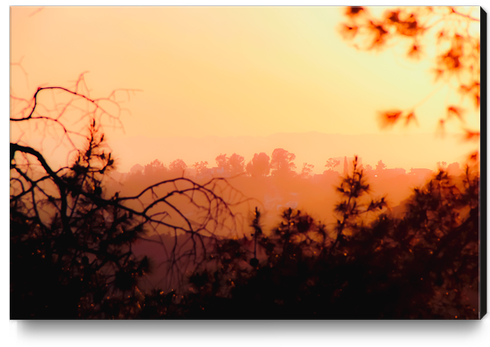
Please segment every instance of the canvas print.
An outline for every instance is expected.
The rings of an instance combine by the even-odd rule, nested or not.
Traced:
[[[481,319],[486,312],[486,196],[481,186],[485,177],[485,150],[480,126],[485,120],[485,101],[480,98],[482,59],[485,55],[486,13],[478,6],[445,7],[211,6],[191,7],[10,7],[10,319],[380,319]]]

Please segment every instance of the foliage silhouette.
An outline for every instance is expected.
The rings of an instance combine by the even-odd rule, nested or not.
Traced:
[[[235,153],[233,153],[228,160],[229,160],[230,168],[230,174],[234,176],[239,175],[245,172],[245,170],[244,157]]]
[[[149,186],[132,196],[119,196],[119,192],[108,195],[103,181],[114,168],[115,162],[106,147],[100,125],[103,117],[112,117],[101,105],[101,99],[93,99],[77,91],[79,80],[75,90],[59,87],[44,87],[37,90],[31,101],[13,98],[13,100],[28,105],[10,119],[11,123],[29,123],[39,121],[46,123],[44,129],[55,124],[75,152],[67,166],[54,170],[40,151],[33,147],[16,142],[10,143],[11,175],[10,214],[11,234],[11,319],[110,318],[134,318],[139,316],[144,295],[139,288],[141,280],[157,266],[146,256],[136,256],[132,247],[137,240],[147,240],[146,234],[159,228],[171,233],[171,248],[163,242],[151,240],[160,244],[166,255],[167,285],[181,282],[187,266],[195,266],[206,259],[206,250],[218,241],[216,233],[233,227],[234,216],[226,199],[227,192],[238,193],[223,179],[212,179],[202,184],[183,177],[160,181]],[[42,116],[42,95],[50,92],[57,98],[64,97],[65,103],[57,104],[58,117]],[[81,100],[89,105],[81,110],[87,110],[76,123],[88,123],[88,135],[70,128],[69,118],[81,111],[76,102]],[[165,168],[162,163],[155,161],[145,167],[144,174],[150,176]],[[182,202],[191,207],[199,218],[192,219],[184,214],[178,207]],[[74,137],[86,138],[85,148],[78,151]],[[172,167],[185,168],[180,162]]]
[[[77,152],[71,165],[54,171],[39,151],[14,142],[11,147],[11,318],[76,318],[199,319],[206,318],[343,319],[477,318],[478,262],[479,174],[467,166],[464,176],[452,177],[442,170],[425,186],[414,190],[400,218],[390,214],[384,198],[369,199],[370,188],[355,156],[351,172],[343,177],[336,189],[340,198],[335,208],[337,219],[331,228],[304,212],[290,208],[282,212],[282,221],[272,230],[263,230],[261,211],[256,207],[251,224],[252,234],[239,237],[218,236],[217,228],[233,217],[229,204],[217,193],[228,187],[224,179],[213,179],[202,185],[183,177],[178,177],[155,183],[134,195],[107,194],[103,179],[114,168],[114,160],[106,150],[97,120],[91,119],[86,148]],[[148,256],[134,253],[135,242],[150,242],[166,253],[164,278],[168,288],[141,289],[141,281],[160,267]],[[191,221],[179,207],[192,205],[206,218]],[[163,169],[163,164],[155,161],[145,168],[144,175]],[[149,231],[162,228],[173,233],[148,235]],[[172,200],[175,195],[186,198],[182,206]],[[35,169],[36,161],[42,165]]]
[[[161,180],[162,176],[164,176],[169,170],[164,164],[157,159],[155,159],[155,160],[148,164],[144,166],[143,172],[142,172],[145,178],[145,181],[151,183],[155,183]]]
[[[313,164],[309,164],[305,162],[304,164],[303,162],[303,167],[300,174],[300,177],[304,178],[308,178],[312,176],[313,172],[314,165]]]
[[[340,165],[340,161],[338,160],[332,159],[334,158],[329,158],[327,162],[326,163],[325,167],[326,167],[328,171],[333,171],[333,170],[336,166]]]
[[[379,160],[376,166],[375,170],[379,173],[386,169],[387,165],[381,160]]]
[[[270,159],[268,155],[263,152],[259,153],[255,153],[253,159],[247,164],[246,168],[247,174],[248,172],[251,176],[258,177],[263,177],[268,175],[270,171]]]
[[[407,280],[406,288],[413,288],[413,284],[418,283],[417,289],[424,285],[432,291],[407,303],[415,305],[435,297],[430,303],[434,305],[431,309],[435,316],[446,317],[451,310],[455,317],[478,317],[478,305],[469,292],[476,295],[479,277],[477,256],[479,247],[478,207],[479,199],[485,199],[485,191],[479,197],[479,172],[470,174],[467,166],[465,175],[450,177],[448,173],[460,175],[459,165],[447,167],[445,162],[439,164],[439,173],[425,188],[415,190],[403,220],[396,223],[397,238],[406,237],[397,241],[411,243],[407,257],[413,256],[413,261],[419,261],[420,268],[426,268],[427,272],[418,279],[414,277],[410,285]],[[425,47],[434,46],[437,52],[431,57],[435,78],[450,86],[456,85],[456,90],[463,98],[472,101],[475,111],[480,109],[480,30],[487,29],[480,25],[480,18],[474,17],[467,7],[400,7],[387,9],[382,16],[377,18],[369,13],[369,9],[362,7],[348,7],[345,14],[348,21],[341,26],[341,32],[346,40],[351,40],[357,48],[368,50],[381,49],[399,41],[408,41],[407,57],[417,59],[426,54]],[[480,140],[480,131],[465,128],[465,111],[461,105],[445,104],[446,116],[439,120],[439,129],[443,130],[445,123],[453,119],[459,120],[468,140]],[[405,110],[391,110],[380,113],[382,127],[390,127],[399,122],[409,123],[416,120],[415,108]],[[478,167],[479,150],[471,153],[468,158],[469,163]],[[431,272],[427,262],[431,262],[435,271]],[[479,15],[487,16],[481,8]],[[418,312],[422,316],[428,316],[426,312]],[[406,312],[410,312],[410,307],[405,307]],[[446,248],[440,254],[439,248]]]
[[[454,179],[442,170],[425,186],[415,190],[406,207],[407,211],[401,219],[389,215],[384,199],[374,200],[364,199],[370,189],[355,161],[352,173],[345,177],[337,189],[341,198],[336,208],[339,217],[333,231],[301,211],[290,209],[283,210],[281,223],[269,234],[263,232],[260,226],[260,212],[256,209],[252,226],[253,230],[252,239],[223,240],[210,256],[208,263],[190,276],[188,292],[182,295],[181,300],[173,302],[172,318],[296,319],[300,318],[347,319],[430,319],[478,318],[477,305],[474,296],[477,292],[478,278],[478,175],[467,170],[465,175]],[[369,213],[373,214],[372,223],[364,215]]]
[[[293,161],[296,157],[294,154],[287,151],[282,148],[275,148],[272,154],[270,165],[271,169],[271,175],[279,177],[287,177],[292,175],[296,166]]]
[[[235,153],[234,153],[229,157],[227,157],[226,154],[221,154],[216,157],[216,161],[218,169],[221,170],[222,174],[226,175],[230,175],[234,176],[239,175],[245,172],[244,157]]]
[[[176,159],[169,164],[169,171],[175,174],[180,174],[183,178],[186,169],[187,167],[186,163],[181,159]]]
[[[198,176],[203,174],[208,170],[207,168],[208,162],[206,161],[201,161],[199,162],[195,162],[193,166],[196,170],[196,173]]]
[[[341,197],[336,206],[338,219],[333,227],[328,227],[301,211],[290,209],[283,210],[281,223],[271,231],[264,230],[260,223],[261,213],[256,210],[251,225],[253,232],[250,236],[235,240],[225,239],[209,256],[209,261],[189,278],[188,291],[179,302],[172,302],[173,315],[164,318],[296,319],[300,318],[357,319],[478,319],[477,289],[478,285],[478,228],[479,176],[468,168],[465,175],[452,177],[442,170],[424,187],[416,189],[404,207],[405,211],[400,215],[391,215],[383,198],[375,200],[365,199],[369,188],[361,169],[353,162],[354,171],[342,180],[337,189]]]
[[[471,100],[476,110],[480,108],[480,32],[471,26],[480,23],[479,17],[475,17],[465,8],[439,6],[407,7],[395,7],[387,9],[380,17],[373,16],[367,7],[352,6],[345,9],[346,22],[341,24],[340,31],[345,40],[351,41],[356,48],[364,50],[379,50],[405,41],[408,48],[406,54],[409,59],[418,59],[426,55],[431,59],[436,80],[441,80],[448,85],[454,82],[457,86],[456,90],[462,97]],[[415,108],[405,110],[392,110],[380,112],[381,127],[391,127],[395,124],[401,122],[408,124],[416,121]],[[439,124],[442,128],[446,122],[454,118],[459,120],[464,128],[464,109],[457,105],[446,105],[446,117],[439,120]],[[469,129],[464,129],[468,139],[479,138],[480,132]],[[437,47],[434,56],[428,56],[426,48],[431,46]]]

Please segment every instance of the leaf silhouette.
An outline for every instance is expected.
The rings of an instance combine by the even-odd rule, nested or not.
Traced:
[[[395,124],[400,118],[402,114],[402,111],[398,110],[391,110],[393,111],[388,111],[380,112],[380,118],[379,116],[380,123],[380,127],[383,128],[389,128],[394,126]]]
[[[459,120],[463,122],[463,116],[464,110],[460,107],[452,105],[447,107],[447,119],[449,119],[453,117],[457,117]]]

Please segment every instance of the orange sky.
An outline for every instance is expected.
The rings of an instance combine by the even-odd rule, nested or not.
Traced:
[[[393,129],[392,134],[434,133],[438,119],[444,115],[444,105],[451,101],[459,103],[460,99],[448,86],[434,84],[429,61],[412,62],[405,59],[405,45],[379,52],[359,52],[342,39],[337,29],[343,19],[343,8],[334,7],[48,7],[36,13],[34,7],[11,7],[11,63],[21,62],[28,79],[17,65],[11,67],[11,94],[26,97],[33,94],[39,85],[57,85],[70,87],[82,71],[90,71],[85,77],[93,97],[105,96],[117,88],[140,89],[128,100],[121,95],[122,105],[132,113],[120,116],[125,132],[105,129],[110,140],[119,141],[137,136],[153,137],[266,136],[277,133],[319,132],[333,134],[380,134],[376,117],[379,110],[413,107],[436,89],[435,94],[417,109],[420,127]],[[404,156],[425,157],[421,163],[435,162],[442,156],[429,150],[424,153],[407,151]],[[479,113],[468,112],[466,125],[479,130]],[[138,162],[137,153],[117,153],[124,158],[123,172],[129,164]],[[467,149],[462,146],[460,150],[453,148],[444,157],[460,160]],[[456,123],[447,130],[456,132],[461,127]],[[213,158],[220,153],[210,153],[209,157]]]

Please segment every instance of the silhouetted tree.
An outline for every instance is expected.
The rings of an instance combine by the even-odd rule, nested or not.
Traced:
[[[235,153],[233,153],[228,160],[230,168],[230,174],[233,175],[238,175],[244,173],[245,171],[244,157],[239,155]]]
[[[269,174],[270,170],[270,159],[268,155],[263,152],[259,153],[255,153],[253,159],[247,164],[246,169],[249,174],[254,177],[261,177],[266,176]]]
[[[141,280],[156,267],[148,257],[135,255],[133,247],[136,240],[146,240],[145,233],[151,231],[168,232],[173,242],[171,247],[155,239],[167,257],[164,266],[168,269],[164,284],[175,283],[185,278],[185,269],[206,259],[206,250],[217,242],[216,232],[233,226],[233,215],[225,198],[227,189],[236,194],[224,179],[213,179],[201,185],[182,177],[155,183],[133,196],[120,196],[119,192],[108,195],[104,186],[104,177],[115,167],[114,159],[104,144],[104,138],[100,126],[102,117],[111,117],[100,104],[114,99],[92,99],[78,91],[78,82],[74,91],[63,87],[44,87],[38,89],[31,100],[13,98],[13,109],[20,104],[26,105],[10,118],[11,124],[43,124],[38,129],[51,129],[72,145],[73,151],[68,165],[55,170],[41,151],[27,143],[10,142],[10,173],[11,319],[117,318],[139,317],[145,300],[149,300],[139,288]],[[50,98],[39,97],[50,92],[59,100],[56,116],[46,115],[42,103]],[[178,209],[182,201],[194,209],[195,219],[191,219]],[[86,138],[82,149],[77,148],[75,138]],[[66,119],[80,114],[80,110],[88,110],[75,122]],[[71,128],[74,124],[87,124],[78,131]],[[161,167],[160,162],[153,162],[148,168]],[[80,108],[79,101],[86,104]]]
[[[367,205],[361,202],[361,197],[370,191],[369,185],[366,181],[363,170],[358,165],[358,158],[356,155],[353,162],[353,168],[352,175],[345,176],[336,190],[341,194],[341,202],[336,205],[334,210],[340,217],[335,228],[336,238],[334,243],[330,250],[330,252],[336,248],[334,247],[348,235],[353,235],[357,233],[358,219],[363,213],[376,211],[387,206],[384,199],[377,200],[373,200]]]
[[[218,169],[220,169],[224,175],[230,172],[230,164],[226,154],[221,154],[215,158]]]
[[[338,160],[332,159],[334,158],[329,158],[327,162],[326,163],[325,167],[326,167],[328,171],[333,171],[333,170],[336,166],[340,165],[340,161]]]
[[[271,169],[271,173],[273,176],[286,177],[290,176],[294,171],[293,171],[296,167],[293,161],[296,158],[294,154],[287,151],[281,148],[276,148],[272,154],[270,165]]]
[[[131,217],[131,211],[119,203],[117,195],[108,199],[103,198],[102,176],[114,168],[114,160],[103,148],[103,136],[98,132],[95,119],[91,124],[87,148],[79,151],[73,164],[54,172],[40,152],[31,147],[11,143],[11,195],[10,199],[11,245],[11,318],[25,318],[119,318],[135,315],[137,308],[137,280],[151,268],[147,257],[137,259],[131,251],[131,243],[144,234],[143,221]],[[39,169],[35,167],[34,160],[41,164]]]
[[[241,156],[235,153],[234,153],[229,157],[227,157],[226,154],[222,154],[216,157],[216,162],[218,167],[222,172],[223,174],[228,175],[239,175],[245,172],[244,157]]]
[[[386,169],[386,164],[384,164],[382,160],[379,160],[376,166],[376,169],[375,169],[378,173]]]
[[[301,178],[308,178],[312,176],[313,172],[314,165],[313,164],[309,164],[305,162],[304,164],[303,162],[303,167],[301,172],[300,175]]]
[[[187,167],[187,166],[183,160],[181,159],[176,159],[169,164],[169,171],[174,174],[178,174],[183,176]]]
[[[206,172],[208,163],[207,161],[201,161],[199,162],[195,162],[194,165],[193,165],[196,170],[196,174],[199,175],[201,175]]]
[[[162,180],[164,175],[168,172],[168,170],[164,164],[157,159],[155,159],[155,160],[148,164],[144,166],[143,173],[145,180],[145,182],[149,184],[157,182]]]
[[[136,164],[132,166],[130,170],[130,173],[133,174],[139,173],[143,172],[144,168],[143,166],[139,164]]]

